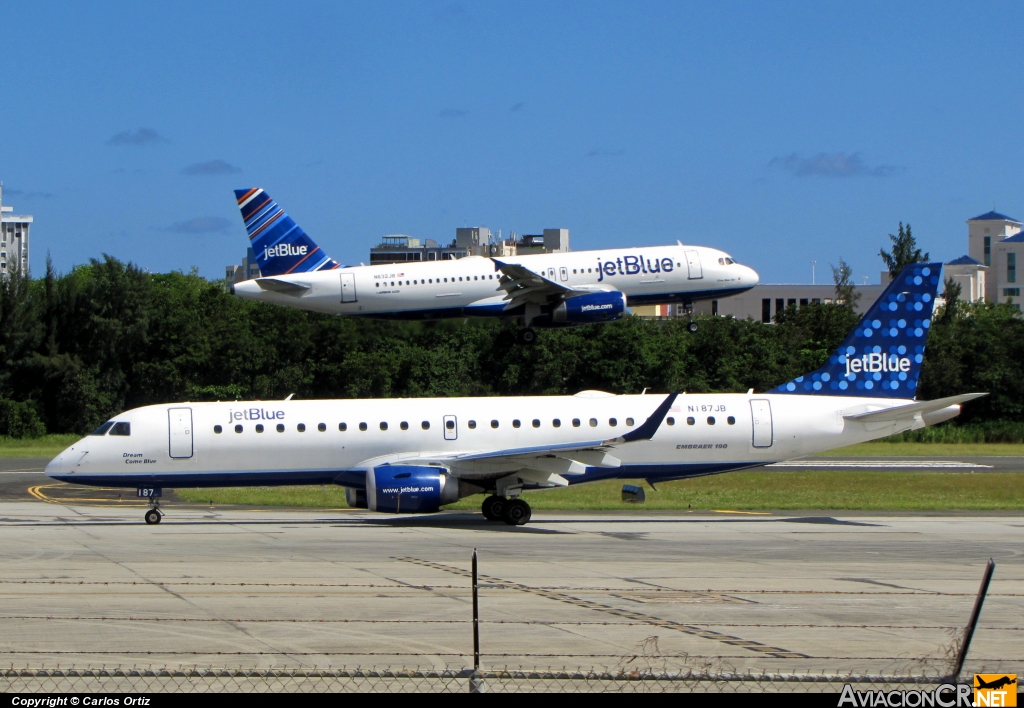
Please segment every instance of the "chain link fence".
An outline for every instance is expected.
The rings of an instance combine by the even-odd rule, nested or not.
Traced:
[[[102,668],[7,669],[0,672],[0,689],[13,693],[144,693],[168,692],[199,693],[334,693],[357,692],[461,693],[470,692],[625,692],[648,693],[840,692],[847,683],[859,690],[909,690],[954,682],[950,676],[913,676],[743,673],[698,671],[656,672],[639,670],[627,671],[597,668],[543,671],[511,669],[493,670],[454,668],[439,670],[404,670],[354,668],[235,670],[196,668],[174,670],[145,668],[106,667]]]

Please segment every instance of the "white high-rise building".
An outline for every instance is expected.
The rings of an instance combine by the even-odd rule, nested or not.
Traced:
[[[6,277],[9,272],[17,271],[27,275],[29,271],[29,231],[34,218],[30,215],[13,215],[13,207],[3,205],[2,184],[0,184],[0,276]]]

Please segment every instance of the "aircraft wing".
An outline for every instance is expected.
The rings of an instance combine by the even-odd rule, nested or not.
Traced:
[[[939,411],[950,406],[979,398],[989,394],[985,393],[971,393],[949,397],[888,408],[881,410],[844,415],[844,419],[861,422],[888,422],[911,419],[917,415],[922,415]]]
[[[561,299],[577,291],[570,287],[557,282],[517,264],[504,263],[496,259],[492,259],[495,264],[495,269],[502,273],[499,283],[499,288],[507,293],[504,300],[508,301],[505,307],[506,311],[527,303],[533,303],[541,305],[549,303],[552,299]]]
[[[516,472],[543,486],[563,486],[569,483],[561,475],[583,474],[588,467],[617,468],[622,463],[613,453],[618,446],[634,442],[650,440],[662,424],[678,393],[670,393],[644,423],[623,435],[614,438],[582,440],[558,444],[450,454],[423,454],[414,459],[404,458],[399,461],[403,464],[414,464],[418,462],[441,464],[451,467],[458,477],[469,479],[476,477],[493,476],[497,472]]]

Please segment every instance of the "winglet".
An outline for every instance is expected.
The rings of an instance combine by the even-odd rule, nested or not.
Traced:
[[[666,398],[642,425],[620,437],[614,439],[613,442],[629,442],[650,440],[659,428],[678,395],[678,391],[669,394]]]

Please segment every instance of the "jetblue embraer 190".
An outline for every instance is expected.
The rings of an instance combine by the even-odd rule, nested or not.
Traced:
[[[909,265],[893,282],[821,368],[762,394],[615,395],[588,390],[573,396],[186,403],[147,406],[122,413],[56,457],[45,469],[49,477],[70,483],[136,488],[138,496],[156,499],[163,487],[323,484],[345,485],[350,505],[381,512],[431,512],[470,494],[490,493],[482,505],[485,517],[515,525],[526,523],[532,513],[521,492],[611,478],[644,479],[654,483],[737,470],[795,458],[938,423],[960,414],[960,404],[984,394],[967,394],[929,401],[915,401],[941,263]],[[156,501],[146,514],[148,524],[161,521]]]
[[[539,254],[501,258],[472,256],[451,260],[363,266],[343,266],[326,255],[301,228],[260,188],[234,191],[262,277],[232,285],[232,292],[240,297],[325,313],[374,318],[417,320],[470,317],[496,317],[519,320],[525,328],[519,333],[522,343],[534,342],[533,327],[557,327],[612,321],[625,316],[627,306],[678,302],[690,310],[695,301],[727,297],[750,289],[760,282],[757,273],[717,249],[682,245]]]

